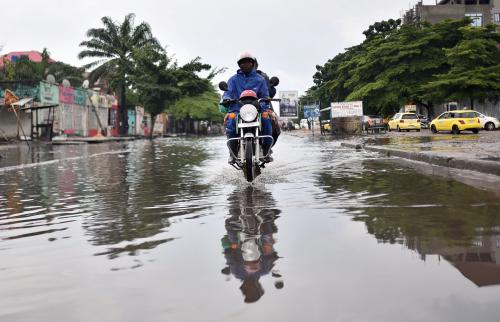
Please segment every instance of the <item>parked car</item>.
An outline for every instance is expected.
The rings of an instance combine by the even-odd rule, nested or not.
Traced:
[[[428,129],[430,126],[430,122],[429,118],[428,118],[421,114],[417,114],[420,120],[422,130],[423,129]]]
[[[366,133],[377,131],[386,131],[387,127],[384,121],[383,117],[376,115],[364,115],[363,117],[362,130],[368,132]]]
[[[416,113],[397,113],[389,120],[388,127],[389,131],[393,130],[397,130],[399,132],[403,130],[409,131],[412,130],[420,131],[421,129],[420,119],[418,117]]]
[[[479,118],[482,129],[483,128],[486,130],[490,131],[500,127],[500,121],[496,118],[487,116],[481,113],[476,111],[475,113]]]
[[[430,125],[432,133],[436,133],[440,131],[450,131],[454,134],[458,134],[462,131],[471,131],[476,134],[478,133],[481,128],[481,124],[478,116],[475,111],[469,110],[457,110],[445,112],[440,115],[432,121]]]

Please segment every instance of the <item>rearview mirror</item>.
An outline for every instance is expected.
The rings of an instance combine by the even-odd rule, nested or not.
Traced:
[[[218,85],[219,89],[223,91],[227,91],[228,89],[228,85],[225,81],[221,81]]]
[[[278,86],[279,82],[279,78],[275,76],[274,76],[270,78],[270,85],[274,87],[277,86]]]

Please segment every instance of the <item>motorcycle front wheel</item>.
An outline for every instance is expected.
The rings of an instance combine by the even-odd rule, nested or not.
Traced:
[[[255,177],[253,159],[253,144],[251,139],[246,140],[245,149],[245,166],[244,168],[245,176],[248,182],[252,182],[253,181]]]

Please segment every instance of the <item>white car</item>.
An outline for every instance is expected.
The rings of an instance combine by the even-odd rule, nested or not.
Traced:
[[[482,129],[483,128],[486,130],[490,131],[500,127],[500,121],[496,118],[487,116],[481,113],[477,112],[475,112],[479,118]]]

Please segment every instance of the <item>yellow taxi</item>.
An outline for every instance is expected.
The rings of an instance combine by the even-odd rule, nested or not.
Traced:
[[[440,131],[450,131],[454,134],[458,134],[462,131],[471,131],[476,134],[478,133],[481,128],[481,124],[478,116],[475,111],[471,110],[456,110],[452,111],[445,112],[440,115],[431,122],[430,127],[432,133],[436,133]]]
[[[416,113],[397,113],[389,120],[388,125],[388,131],[397,130],[399,133],[403,130],[409,131],[412,130],[421,131],[421,125],[420,120]]]

